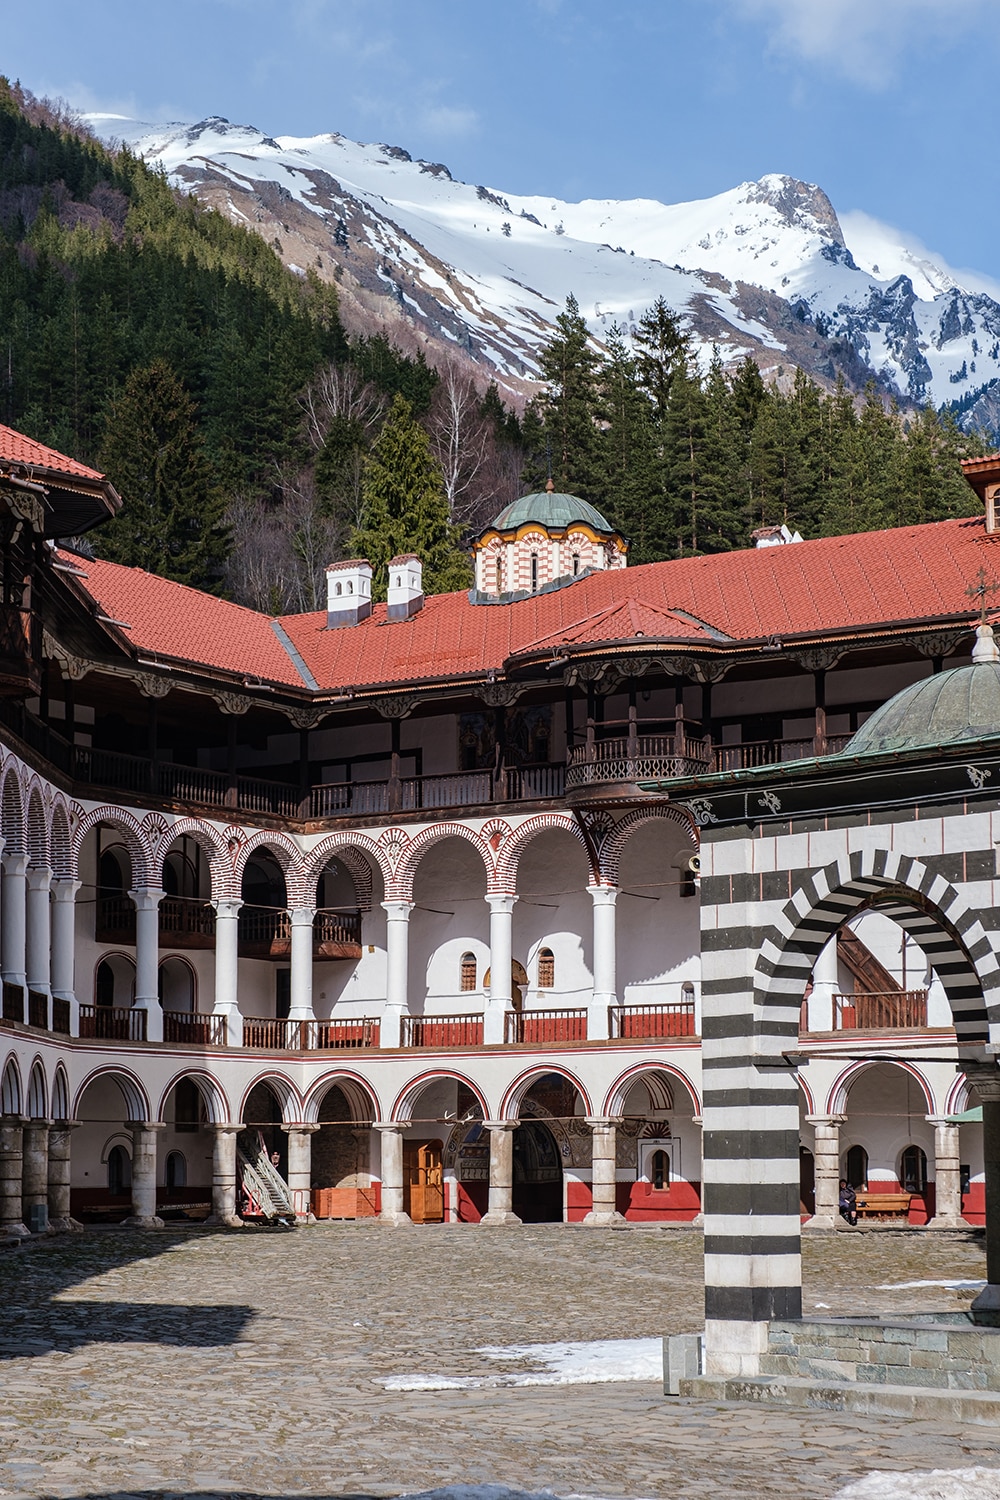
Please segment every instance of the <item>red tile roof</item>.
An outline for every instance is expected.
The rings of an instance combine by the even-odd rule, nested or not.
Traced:
[[[277,625],[287,636],[323,692],[485,674],[520,656],[610,640],[633,644],[638,631],[652,639],[681,641],[687,648],[806,636],[972,616],[972,603],[965,593],[981,566],[1000,579],[1000,539],[986,536],[981,517],[593,573],[566,587],[510,604],[471,605],[465,592],[427,597],[421,610],[409,620],[387,623],[385,605],[376,605],[369,619],[356,626],[329,631],[325,612],[285,617],[278,621],[142,572],[106,563],[86,563],[87,587],[105,612],[132,625],[128,638],[138,649],[278,683],[301,685],[304,679],[279,639]]]
[[[0,424],[0,463],[22,465],[28,467],[48,470],[79,478],[101,481],[104,477],[101,473],[78,462],[45,445],[38,443],[13,429]]]

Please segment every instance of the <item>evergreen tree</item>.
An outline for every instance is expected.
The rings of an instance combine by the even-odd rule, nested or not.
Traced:
[[[384,424],[365,462],[362,493],[362,524],[351,534],[350,551],[368,559],[373,567],[373,598],[385,600],[389,562],[393,556],[412,552],[422,560],[425,592],[438,594],[471,586],[471,569],[465,553],[460,549],[457,529],[450,521],[440,468],[433,457],[426,432],[414,418],[408,401],[397,393]]]
[[[565,310],[557,316],[555,332],[539,353],[539,365],[547,387],[535,405],[551,464],[551,473],[557,490],[573,494],[599,505],[603,502],[603,444],[598,423],[602,414],[599,393],[600,361],[574,296],[567,297]],[[541,485],[547,476],[538,472],[538,459],[529,481]]]
[[[197,588],[219,591],[228,538],[222,524],[223,503],[202,450],[193,403],[170,366],[161,359],[132,372],[119,399],[111,406],[100,461],[124,500],[121,514],[94,536],[95,549],[110,560],[151,571]]]
[[[651,404],[639,387],[636,360],[627,347],[620,328],[613,327],[607,341],[607,357],[602,372],[601,397],[607,423],[603,436],[606,461],[605,511],[630,542],[629,561],[642,564],[665,556],[672,540],[663,525],[664,511],[660,466]]]

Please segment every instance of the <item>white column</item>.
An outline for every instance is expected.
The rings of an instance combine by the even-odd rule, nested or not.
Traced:
[[[80,1121],[54,1121],[49,1132],[48,1157],[48,1203],[50,1227],[58,1231],[80,1231],[83,1226],[71,1216],[71,1149],[72,1131],[78,1128]]]
[[[481,1224],[491,1226],[518,1226],[523,1222],[512,1210],[513,1162],[513,1133],[520,1122],[516,1121],[485,1121],[485,1127],[490,1133],[490,1168],[488,1213],[480,1220]]]
[[[833,997],[839,990],[837,944],[835,936],[827,943],[818,956],[813,969],[813,988],[808,1001],[809,1031],[832,1031],[834,1027],[834,1012]]]
[[[704,1203],[705,1190],[704,1147],[704,1120],[702,1116],[692,1116],[692,1123],[698,1128],[699,1172],[700,1187],[699,1189],[701,1202]],[[691,1221],[693,1227],[704,1228],[704,1212],[701,1208]]]
[[[619,1122],[617,1118],[607,1117],[588,1117],[587,1122],[592,1132],[592,1210],[584,1217],[583,1224],[599,1226],[622,1225],[627,1222],[616,1207],[617,1159],[616,1127]]]
[[[51,932],[50,893],[52,873],[47,867],[28,868],[26,875],[26,972],[28,989],[46,996],[46,1025],[50,1024],[50,995]]]
[[[393,899],[382,902],[387,917],[386,936],[387,963],[386,968],[386,998],[380,1028],[380,1046],[390,1048],[399,1047],[401,1040],[401,1021],[408,1008],[408,925],[413,901]],[[400,1167],[400,1185],[402,1180]]]
[[[129,1122],[133,1140],[132,1166],[132,1215],[123,1222],[130,1227],[144,1229],[163,1227],[163,1221],[156,1215],[157,1163],[157,1134],[166,1128],[164,1124],[156,1124],[145,1122]]]
[[[927,1227],[931,1229],[952,1228],[968,1228],[968,1223],[961,1214],[960,1127],[948,1121],[946,1117],[926,1116],[927,1122],[935,1128],[935,1212]]]
[[[381,1211],[379,1217],[381,1222],[396,1226],[412,1224],[410,1217],[404,1210],[402,1127],[395,1123],[375,1122],[372,1128],[379,1133],[381,1142],[380,1178],[381,1182]]]
[[[215,992],[213,1014],[227,1017],[228,1046],[242,1047],[242,1021],[238,1001],[238,920],[243,901],[238,899],[218,899],[212,902],[216,912],[215,937]]]
[[[288,1182],[297,1222],[315,1223],[311,1208],[311,1136],[320,1129],[319,1123],[304,1123],[282,1124],[282,1130],[288,1135]]]
[[[75,880],[55,879],[52,884],[51,938],[52,943],[51,982],[53,997],[67,1002],[70,1009],[70,1035],[79,1036],[79,1004],[75,992],[75,898],[81,883]]]
[[[242,1126],[233,1124],[219,1125],[213,1125],[212,1211],[205,1225],[222,1227],[243,1228],[243,1222],[236,1213],[237,1137]]]
[[[22,854],[6,854],[2,860],[2,879],[0,885],[0,960],[3,981],[24,988],[26,983],[26,886],[27,856]]]
[[[290,908],[290,1000],[289,1021],[313,1020],[313,930],[314,908]]]
[[[493,893],[486,896],[490,911],[490,981],[488,1001],[484,1017],[484,1045],[498,1045],[504,1042],[505,1015],[510,1011],[512,1002],[512,985],[513,909],[517,899],[515,894]]]
[[[163,1015],[158,995],[159,928],[158,909],[165,892],[156,888],[142,888],[128,892],[136,908],[136,981],[135,1008],[147,1011],[147,1042],[163,1042]]]
[[[608,1008],[617,1003],[616,953],[616,902],[619,888],[605,885],[591,885],[587,888],[593,903],[593,997],[588,1016],[588,1040],[606,1040],[609,1035]]]
[[[837,1226],[839,1217],[840,1147],[840,1127],[846,1118],[844,1114],[805,1116],[805,1122],[814,1128],[814,1167],[815,1211],[804,1227],[808,1229],[832,1229]]]

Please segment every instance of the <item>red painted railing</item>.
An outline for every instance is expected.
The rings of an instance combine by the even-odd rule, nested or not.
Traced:
[[[225,1016],[209,1013],[165,1011],[163,1015],[164,1042],[204,1046],[224,1046],[227,1039],[227,1021]]]
[[[403,1046],[416,1048],[431,1047],[480,1046],[483,1042],[483,1016],[475,1015],[412,1017],[403,1017],[401,1041]]]
[[[919,1029],[927,1026],[927,989],[888,992],[868,992],[834,996],[834,1030],[848,1030]]]
[[[609,1007],[609,1033],[611,1038],[634,1039],[647,1039],[695,1036],[695,1009],[693,1000],[657,1004],[621,1005]]]
[[[505,1017],[505,1041],[509,1044],[538,1044],[587,1041],[587,1009],[547,1009],[519,1012],[508,1012]]]

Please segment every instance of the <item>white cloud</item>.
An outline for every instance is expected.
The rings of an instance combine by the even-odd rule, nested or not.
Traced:
[[[954,284],[968,292],[985,294],[1000,302],[1000,281],[982,272],[954,267],[939,253],[929,248],[912,232],[895,228],[859,210],[838,213],[846,242],[859,266],[885,282],[903,273],[911,278],[918,296],[931,298]]]
[[[858,82],[874,87],[885,86],[893,76],[902,53],[931,46],[967,30],[982,19],[996,18],[995,0],[727,0],[730,7],[750,19],[761,19],[769,28],[773,47],[817,63],[828,65]]]

